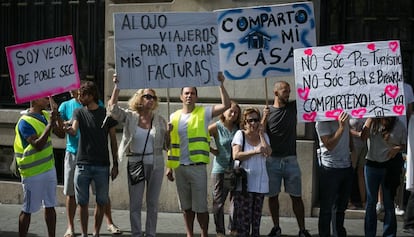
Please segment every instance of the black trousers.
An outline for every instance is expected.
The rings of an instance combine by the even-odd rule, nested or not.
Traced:
[[[407,203],[406,209],[404,217],[404,228],[406,229],[410,228],[414,228],[414,192],[411,192],[408,200]]]

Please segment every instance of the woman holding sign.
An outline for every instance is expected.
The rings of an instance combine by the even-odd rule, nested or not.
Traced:
[[[169,142],[169,137],[166,120],[154,111],[158,106],[158,100],[156,93],[153,89],[140,89],[133,94],[128,103],[129,109],[120,108],[117,103],[119,93],[118,80],[115,74],[113,78],[114,86],[113,93],[108,103],[110,115],[121,123],[124,123],[122,139],[118,151],[120,159],[126,158],[127,162],[123,162],[126,168],[128,162],[128,182],[130,205],[130,219],[132,236],[142,236],[141,223],[141,212],[144,190],[147,186],[146,197],[147,215],[145,229],[145,236],[154,237],[156,233],[156,229],[158,210],[158,203],[164,172],[164,162],[163,149],[166,149]],[[138,180],[134,181],[132,170],[130,173],[130,164],[138,164],[143,162],[143,180]]]
[[[385,211],[383,231],[383,236],[396,236],[397,225],[394,207],[394,198],[400,179],[402,163],[402,154],[401,152],[405,150],[407,133],[404,124],[396,117],[386,117],[382,118],[368,118],[364,125],[361,137],[368,140],[368,152],[366,156],[365,174],[366,192],[367,196],[365,222],[365,237],[376,237],[377,223],[377,219],[376,206],[379,189],[381,185]]]

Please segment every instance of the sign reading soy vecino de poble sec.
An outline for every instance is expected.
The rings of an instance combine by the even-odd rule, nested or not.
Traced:
[[[298,121],[305,122],[336,120],[341,112],[345,111],[355,118],[393,116],[400,116],[405,114],[402,65],[402,59],[400,51],[400,44],[398,40],[345,44],[298,49],[294,50],[296,95],[298,114]]]
[[[294,74],[294,70],[293,49],[299,48],[316,46],[315,23],[313,4],[309,1],[300,3],[229,9],[215,11],[217,14],[219,34],[220,62],[221,70],[227,78],[235,80],[279,76],[286,76]]]
[[[6,53],[11,81],[16,103],[18,104],[44,97],[59,94],[74,89],[79,88],[80,82],[74,46],[72,36],[64,36],[54,38],[15,45],[6,47]]]
[[[214,13],[206,12],[191,12],[169,13],[114,13],[116,71],[120,80],[119,85],[120,89],[135,88],[177,88],[187,86],[211,86],[218,85],[217,76],[219,69],[218,37],[216,17]]]

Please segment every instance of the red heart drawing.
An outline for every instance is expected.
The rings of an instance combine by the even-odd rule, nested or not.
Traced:
[[[311,112],[309,113],[304,113],[303,116],[302,116],[305,121],[307,121],[314,122],[317,114],[316,112]]]
[[[329,118],[335,118],[337,121],[339,116],[343,110],[341,109],[334,109],[336,110],[327,111],[325,112],[325,116]]]
[[[393,105],[393,110],[396,114],[401,115],[402,115],[405,109],[405,106],[403,105],[395,105],[394,107]]]
[[[306,100],[307,100],[310,90],[309,88],[303,88],[305,89],[300,88],[296,91],[298,91],[298,94],[301,99]]]
[[[362,118],[365,114],[366,112],[366,108],[362,108],[358,109],[355,109],[351,111],[351,115],[354,117],[358,118]]]
[[[339,55],[341,53],[344,48],[344,46],[342,45],[334,45],[336,46],[332,46],[331,49],[332,50],[338,53]]]
[[[394,98],[396,97],[399,91],[398,87],[393,85],[387,85],[385,88],[385,92],[389,97]]]
[[[309,55],[308,56],[312,55],[312,49],[307,49],[305,50],[304,51],[305,55]]]
[[[371,43],[367,45],[367,48],[373,51],[375,50],[375,43]]]
[[[389,42],[389,46],[393,53],[394,52],[397,50],[398,46],[399,46],[397,41],[391,41],[393,42]]]

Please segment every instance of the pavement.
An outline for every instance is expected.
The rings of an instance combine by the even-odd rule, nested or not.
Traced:
[[[164,213],[159,213],[157,229],[157,237],[185,237],[185,231],[182,213]],[[7,204],[0,204],[0,237],[13,237],[18,236],[18,216],[21,209],[21,205]],[[43,210],[32,214],[28,237],[47,236],[46,224],[44,223]],[[122,229],[123,233],[121,235],[112,235],[114,236],[131,236],[128,210],[112,210],[113,222]],[[364,219],[346,219],[345,226],[349,237],[364,237],[364,232],[363,228],[364,224]],[[280,217],[280,224],[283,236],[298,236],[298,229],[296,219],[292,217]],[[64,207],[56,207],[57,218],[56,237],[63,237],[66,229],[66,211]],[[305,219],[306,227],[313,236],[318,236],[317,225],[318,221],[318,217],[311,217]],[[261,236],[267,236],[272,226],[272,222],[270,216],[263,216],[261,222]],[[209,232],[209,237],[215,236],[215,232],[213,216],[210,213]],[[402,232],[403,223],[399,217],[398,224],[397,236],[412,236]],[[91,209],[89,219],[89,236],[92,236],[93,216],[93,209]],[[112,236],[106,229],[106,220],[104,219],[101,231],[101,236]],[[77,215],[76,218],[76,236],[80,236],[80,223]],[[382,236],[382,222],[378,221],[378,225],[377,236]],[[195,236],[200,236],[200,230],[197,221],[195,221]],[[145,223],[145,212],[142,212],[143,223]]]

